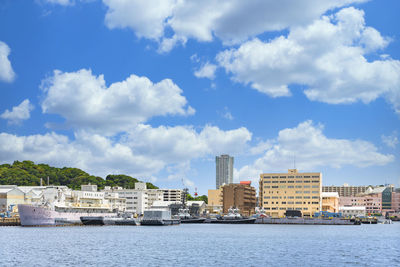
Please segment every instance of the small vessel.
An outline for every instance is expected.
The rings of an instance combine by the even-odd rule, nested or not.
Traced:
[[[85,225],[130,225],[134,226],[138,225],[138,223],[136,219],[131,216],[126,216],[124,213],[123,215],[113,216],[114,217],[100,216],[84,216],[80,217],[81,222]]]
[[[210,223],[233,224],[254,224],[254,223],[256,220],[256,218],[250,218],[241,216],[238,209],[234,208],[230,208],[232,209],[228,209],[228,215],[226,215],[222,217],[210,221]]]
[[[207,218],[193,217],[189,214],[188,209],[179,209],[179,211],[178,216],[182,224],[183,223],[204,223],[206,219]]]
[[[144,211],[144,215],[141,221],[140,222],[141,225],[150,226],[155,226],[174,225],[178,225],[181,223],[180,219],[173,219],[171,216],[171,212],[170,210],[162,209],[149,209],[151,210],[146,210]]]

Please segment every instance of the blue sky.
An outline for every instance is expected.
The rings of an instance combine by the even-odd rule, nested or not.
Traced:
[[[400,184],[400,39],[398,11],[400,3],[394,0],[337,0],[326,2],[317,0],[281,1],[198,1],[34,0],[2,0],[0,7],[0,163],[11,163],[15,160],[31,160],[60,167],[68,166],[81,168],[90,173],[104,177],[108,174],[124,173],[152,182],[161,187],[182,187],[182,179],[192,192],[196,186],[202,195],[215,186],[215,156],[225,153],[235,156],[235,181],[251,179],[255,184],[261,172],[281,172],[293,167],[293,158],[299,171],[323,172],[323,184]]]

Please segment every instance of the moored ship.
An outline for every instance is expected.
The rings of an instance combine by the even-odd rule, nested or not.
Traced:
[[[21,222],[21,226],[41,226],[64,225],[81,224],[81,217],[112,217],[117,216],[118,212],[124,211],[126,206],[125,199],[119,198],[118,195],[108,195],[103,192],[97,192],[97,186],[93,185],[82,185],[82,191],[72,190],[64,186],[52,186],[46,187],[43,191],[39,201],[31,204],[22,204],[18,205],[18,211]]]
[[[254,224],[254,223],[256,220],[256,218],[250,218],[241,216],[238,209],[232,208],[228,210],[228,215],[226,215],[217,219],[211,220],[210,219],[210,223],[233,224]]]

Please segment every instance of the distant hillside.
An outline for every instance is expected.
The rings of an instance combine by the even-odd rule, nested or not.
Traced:
[[[135,183],[140,181],[135,178],[125,175],[109,175],[104,179],[100,177],[91,175],[77,168],[66,168],[68,167],[60,168],[52,167],[46,164],[36,164],[31,161],[15,161],[12,165],[8,164],[0,165],[0,184],[2,185],[9,184],[21,186],[36,186],[40,185],[40,178],[43,178],[43,184],[47,183],[47,177],[49,177],[49,181],[51,185],[65,185],[75,190],[79,190],[82,184],[87,184],[89,183],[98,185],[98,189],[102,189],[106,186],[119,186],[133,189]],[[155,189],[159,188],[150,183],[146,183],[148,189]]]

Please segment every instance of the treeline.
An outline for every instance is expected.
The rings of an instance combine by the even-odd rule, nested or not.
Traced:
[[[204,201],[207,205],[208,203],[208,199],[207,195],[197,196],[198,197],[193,197],[189,194],[187,194],[187,197],[186,197],[188,201]]]
[[[31,161],[14,161],[13,165],[7,164],[0,165],[0,185],[36,186],[40,185],[40,179],[43,178],[43,185],[47,184],[47,176],[49,179],[49,184],[54,185],[65,185],[76,190],[80,190],[82,184],[97,184],[99,189],[104,189],[105,186],[120,186],[126,188],[134,189],[135,185],[140,180],[126,175],[109,175],[104,179],[101,177],[91,175],[77,168],[66,168],[68,167],[60,168],[52,167],[46,164],[36,164]],[[157,189],[157,187],[151,183],[146,183],[148,189]]]

